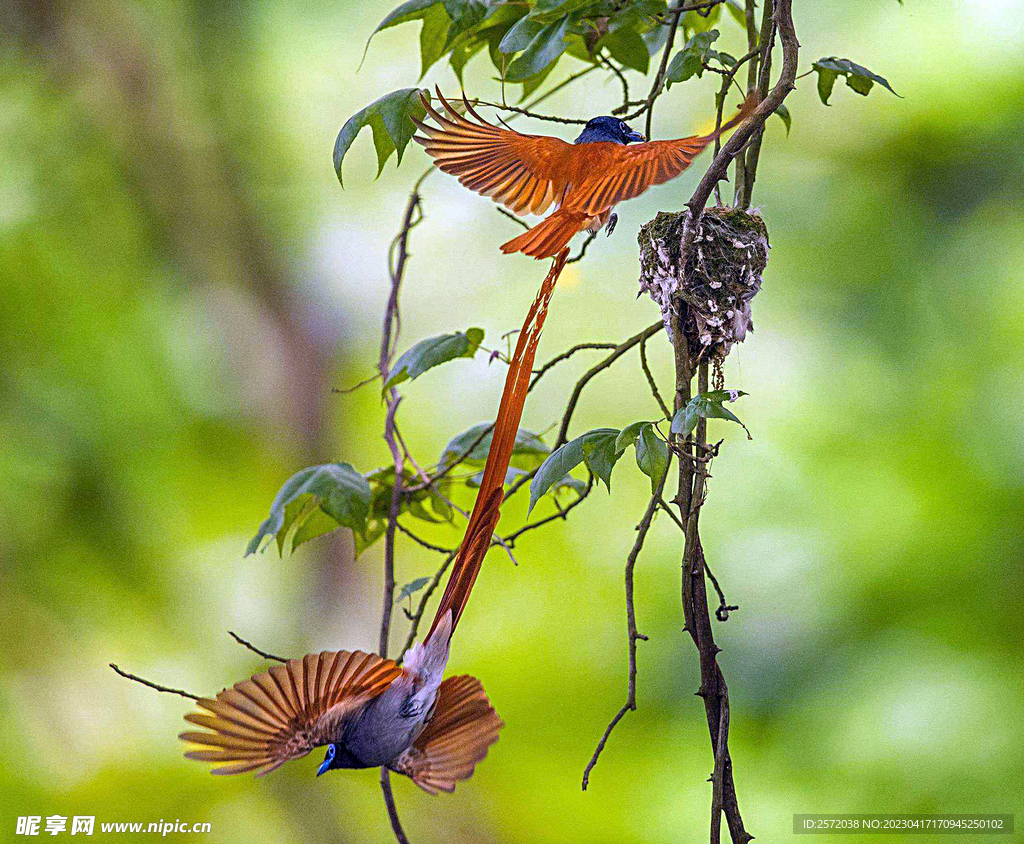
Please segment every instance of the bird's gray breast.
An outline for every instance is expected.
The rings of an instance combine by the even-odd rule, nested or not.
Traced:
[[[423,730],[432,711],[436,696],[427,702],[413,700],[412,696],[417,689],[413,686],[397,681],[380,695],[373,699],[346,727],[343,737],[343,743],[347,750],[367,767],[380,766],[393,761],[413,743]]]

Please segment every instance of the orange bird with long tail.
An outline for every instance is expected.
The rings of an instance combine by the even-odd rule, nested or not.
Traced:
[[[441,114],[421,95],[423,103],[436,126],[413,120],[423,134],[414,136],[442,171],[457,176],[462,184],[501,203],[516,213],[542,214],[555,202],[557,210],[530,230],[500,246],[504,253],[522,252],[538,259],[557,256],[576,233],[585,230],[596,232],[606,226],[610,235],[617,218],[613,211],[616,204],[640,195],[650,187],[671,180],[683,172],[701,152],[719,136],[747,118],[758,103],[750,97],[735,116],[711,134],[648,142],[620,119],[606,115],[592,119],[572,144],[551,136],[531,135],[497,127],[483,119],[463,96],[463,104],[476,123],[459,114],[437,90],[438,97],[448,117]]]
[[[444,678],[452,635],[464,610],[498,520],[504,484],[530,380],[536,350],[561,261],[556,261],[533,303],[520,333],[507,375],[479,493],[445,591],[426,639],[410,648],[403,665],[377,655],[358,651],[321,652],[285,662],[219,693],[215,698],[198,700],[199,711],[185,716],[187,721],[204,729],[184,732],[179,737],[190,745],[185,757],[213,764],[214,774],[267,773],[324,745],[328,749],[317,775],[333,769],[385,766],[407,776],[427,792],[453,791],[457,782],[470,777],[504,725],[487,699],[480,681],[467,675]]]

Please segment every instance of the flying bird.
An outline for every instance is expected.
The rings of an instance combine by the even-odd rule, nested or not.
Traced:
[[[189,745],[185,757],[212,764],[212,774],[267,773],[322,746],[327,749],[316,775],[335,769],[385,767],[409,777],[426,792],[453,791],[457,782],[469,778],[505,725],[489,702],[479,679],[465,675],[442,679],[448,661],[450,641],[466,604],[499,519],[504,483],[526,397],[536,350],[555,282],[564,261],[563,255],[545,279],[521,330],[507,375],[478,495],[446,588],[426,637],[410,649],[403,664],[362,650],[323,652],[289,660],[198,703],[199,711],[184,716],[189,723],[204,729],[182,732],[179,737]]]
[[[500,246],[504,253],[522,252],[538,259],[557,256],[575,234],[584,230],[595,233],[605,226],[610,235],[617,218],[613,211],[617,203],[639,196],[651,186],[661,184],[681,174],[702,151],[720,135],[746,119],[757,105],[756,97],[748,98],[736,115],[711,134],[673,140],[647,141],[620,119],[610,116],[593,117],[572,144],[551,136],[525,134],[493,125],[482,118],[463,95],[464,106],[475,122],[458,113],[437,89],[437,95],[447,116],[438,112],[421,92],[423,104],[437,126],[413,119],[422,134],[414,136],[442,171],[457,176],[462,184],[508,207],[512,212],[542,214],[554,203],[558,209],[532,229]]]

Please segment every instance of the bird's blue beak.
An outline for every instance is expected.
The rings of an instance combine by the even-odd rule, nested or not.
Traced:
[[[645,137],[641,134],[635,131],[631,131],[626,135],[628,142],[638,142],[642,143],[646,141]]]
[[[333,758],[329,755],[321,764],[318,769],[316,776],[320,776],[330,769],[330,766]]]

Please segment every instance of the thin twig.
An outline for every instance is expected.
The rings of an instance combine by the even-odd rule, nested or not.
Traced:
[[[413,644],[428,601],[438,586],[441,578],[455,559],[458,549],[454,549],[449,554],[435,573],[421,596],[416,610],[412,616],[408,634],[399,656],[399,661]]]
[[[541,114],[534,112],[527,108],[498,103],[490,102],[474,98],[470,98],[471,104],[475,106],[491,107],[520,114],[544,121],[570,125],[580,124],[585,125],[588,121],[584,119],[566,118],[550,115]]]
[[[635,619],[633,574],[636,562],[652,523],[654,514],[658,507],[669,472],[666,466],[666,470],[652,495],[642,519],[637,528],[637,536],[627,559],[625,570],[625,594],[627,619],[628,655],[627,696],[626,702],[613,718],[603,734],[584,772],[582,780],[582,791],[587,789],[590,774],[597,762],[612,731],[627,711],[636,711],[636,644],[638,640],[646,641],[648,637],[638,632]]]
[[[160,685],[142,678],[138,676],[122,670],[115,663],[109,663],[109,667],[120,676],[124,678],[141,684],[156,691],[174,694],[186,698],[196,701],[200,700],[200,697],[189,692]]]
[[[396,525],[397,529],[422,547],[428,550],[439,553],[448,554],[454,553],[457,549],[439,546],[432,543],[424,539],[399,522]]]
[[[516,540],[524,534],[557,520],[565,520],[570,512],[585,500],[592,490],[594,475],[590,473],[585,490],[579,494],[577,498],[565,507],[560,509],[555,513],[531,523],[526,524],[517,530],[505,536],[503,540],[510,547],[515,547]]]
[[[576,353],[583,350],[616,349],[619,344],[612,342],[601,343],[599,342],[577,344],[566,351],[554,357],[538,369],[533,372],[534,377],[529,388],[531,390],[545,373],[554,366],[568,359]]]
[[[654,104],[662,89],[671,51],[674,45],[676,34],[678,30],[683,10],[679,8],[678,12],[674,10],[666,43],[664,47],[660,64],[648,96],[646,105],[645,136],[649,142],[651,136]]]
[[[524,220],[517,215],[507,210],[499,205],[495,205],[495,210],[500,214],[515,222],[525,229],[529,230],[530,224],[525,220]]]
[[[618,67],[606,56],[601,56],[599,59],[618,79],[622,87],[623,93],[623,105],[620,107],[627,110],[630,102],[629,84],[624,74],[623,70]]]
[[[688,223],[684,230],[681,255],[689,254],[692,248],[697,229],[696,223],[712,192],[715,184],[725,177],[728,165],[739,153],[753,134],[782,103],[790,91],[794,90],[798,58],[799,44],[793,26],[790,0],[778,0],[775,7],[775,19],[783,54],[782,70],[774,87],[755,109],[750,118],[740,125],[716,155],[691,198],[686,204],[690,212]]]
[[[578,262],[583,259],[590,244],[596,239],[598,232],[590,232],[582,244],[579,252],[575,255],[567,259],[565,263],[569,264]]]
[[[398,844],[409,844],[409,840],[405,834],[398,816],[390,782],[389,769],[385,766],[380,767],[380,782],[385,804],[387,808],[388,814],[392,829]]]
[[[665,324],[660,320],[620,344],[606,357],[585,373],[577,383],[574,389],[562,419],[558,436],[555,443],[555,449],[567,442],[568,429],[575,409],[583,390],[591,379],[609,367],[620,357],[639,343],[662,330]]]
[[[426,481],[422,481],[419,485],[411,486],[406,488],[406,493],[415,493],[427,488],[443,478],[459,465],[463,463],[493,430],[493,422],[482,430],[480,434],[465,450],[454,462],[445,465],[431,477]]]
[[[759,63],[760,67],[757,89],[760,98],[764,98],[767,94],[770,81],[771,60],[777,29],[773,14],[773,0],[765,0],[761,30]],[[745,152],[744,156],[744,183],[736,206],[745,209],[750,207],[765,126],[762,124],[753,134]]]
[[[489,103],[475,100],[474,104],[486,105],[514,112],[513,118],[510,118],[509,122],[517,116],[526,116],[538,119],[567,124],[576,123],[586,124],[586,120],[574,120],[538,114],[531,110],[538,105],[573,82],[591,72],[601,65],[595,63],[571,75],[532,101],[524,107],[515,107],[504,104]]]
[[[232,631],[228,630],[228,634],[239,644],[265,659],[284,663],[288,661],[287,659],[261,650],[246,640],[242,638]]]
[[[361,381],[353,386],[348,388],[331,388],[331,392],[334,394],[350,394],[371,383],[377,380],[381,377],[379,371],[378,373]]]
[[[650,370],[646,355],[646,337],[639,343],[639,351],[641,367],[647,379],[653,395],[665,418],[668,419],[672,418],[672,414],[669,410],[660,393],[655,380]]]

